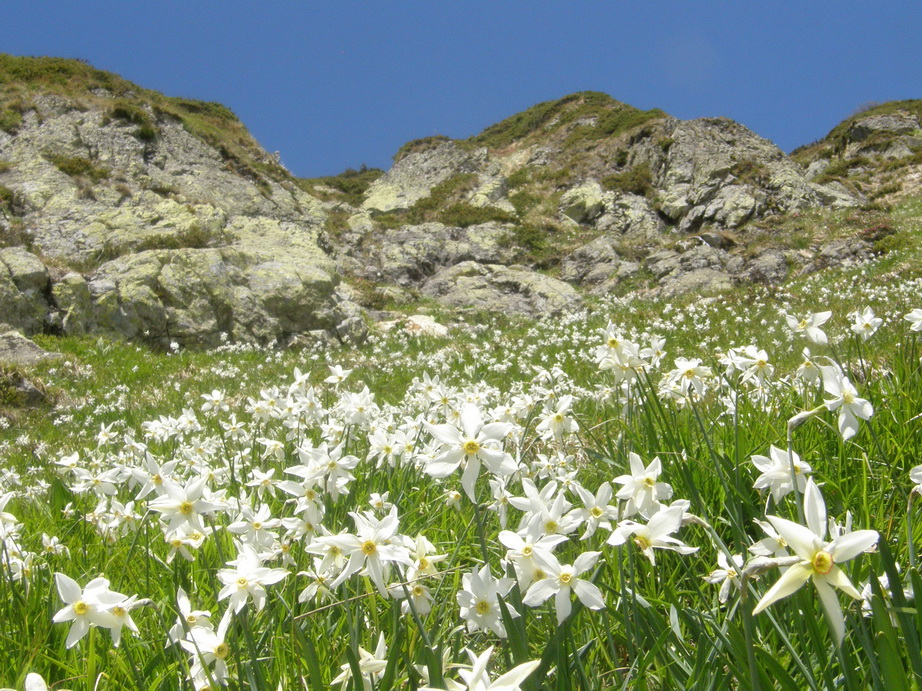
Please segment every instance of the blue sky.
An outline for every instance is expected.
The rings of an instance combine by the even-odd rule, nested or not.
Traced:
[[[320,176],[362,165],[389,167],[392,154],[407,140],[439,133],[461,139],[534,104],[581,90],[598,90],[642,109],[658,107],[679,118],[727,115],[787,150],[821,137],[862,103],[922,97],[922,3],[832,1],[788,2],[639,2],[526,0],[359,2],[353,0],[249,2],[226,0],[81,2],[54,0],[5,2],[0,30],[0,53],[77,57],[169,95],[221,102],[232,108],[266,149],[281,152],[283,162],[298,176]]]

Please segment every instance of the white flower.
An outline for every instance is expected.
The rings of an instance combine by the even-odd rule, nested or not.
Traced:
[[[790,315],[785,315],[788,326],[795,334],[802,334],[809,340],[818,345],[824,345],[828,343],[827,335],[819,328],[832,316],[831,310],[822,312],[814,313],[799,320],[795,317]]]
[[[613,491],[609,482],[604,482],[599,487],[595,495],[590,492],[577,483],[573,483],[572,488],[579,495],[584,507],[573,509],[568,516],[586,523],[586,529],[579,540],[585,540],[591,537],[600,526],[605,530],[612,531],[611,521],[617,521],[619,517],[619,512],[617,507],[609,505],[613,495]]]
[[[566,536],[558,534],[552,534],[541,536],[541,530],[530,531],[526,525],[526,530],[521,534],[506,530],[500,532],[498,536],[499,541],[507,548],[506,560],[513,563],[520,589],[526,590],[533,581],[546,577],[546,572],[536,559],[537,555],[545,555],[552,559],[552,550],[560,543],[566,541]]]
[[[122,626],[112,612],[112,608],[126,600],[126,596],[109,590],[109,580],[100,577],[91,580],[83,590],[74,580],[63,574],[55,573],[55,579],[59,596],[66,606],[58,611],[52,619],[56,623],[69,621],[73,622],[66,641],[66,647],[71,649],[89,630],[90,626],[100,626],[113,630]]]
[[[877,330],[884,321],[880,318],[876,317],[872,308],[867,307],[861,312],[855,312],[849,315],[853,322],[851,330],[864,341],[868,340]]]
[[[476,501],[474,487],[483,461],[491,472],[500,476],[510,475],[517,470],[517,465],[510,455],[499,448],[505,435],[510,431],[511,424],[498,422],[484,424],[480,410],[476,405],[466,404],[462,406],[460,418],[461,428],[448,424],[433,425],[425,422],[426,428],[434,438],[443,444],[441,453],[426,464],[425,471],[430,475],[437,478],[447,477],[463,463],[462,486],[470,499]]]
[[[910,322],[910,331],[915,332],[922,332],[922,308],[916,308],[904,315],[903,319]]]
[[[381,632],[375,649],[373,653],[359,646],[358,651],[358,666],[362,676],[362,684],[364,691],[370,691],[377,687],[373,684],[383,673],[387,666],[387,648],[383,632]],[[344,688],[352,676],[352,669],[349,663],[341,665],[341,674],[332,680],[331,684],[341,684]]]
[[[577,577],[593,567],[601,553],[597,552],[585,552],[578,557],[572,565],[567,564],[561,565],[555,556],[548,552],[542,552],[535,557],[547,573],[546,578],[534,582],[523,597],[523,604],[533,607],[537,606],[553,595],[555,596],[555,605],[558,627],[568,617],[571,611],[570,595],[572,590],[586,607],[597,610],[604,608],[604,600],[598,587],[589,581]]]
[[[821,372],[818,366],[811,360],[811,356],[809,348],[804,348],[802,352],[803,360],[796,370],[795,376],[807,382],[814,382],[819,380],[821,376]]]
[[[349,560],[345,568],[329,586],[334,589],[347,578],[363,568],[384,598],[389,597],[385,580],[386,563],[402,564],[409,567],[413,566],[409,550],[396,539],[399,524],[396,507],[392,507],[388,515],[379,520],[370,513],[362,514],[350,512],[356,526],[356,535],[346,534],[317,538],[316,542],[337,547]]]
[[[767,516],[768,520],[801,561],[789,567],[772,587],[766,592],[753,610],[753,614],[757,614],[775,602],[795,592],[809,580],[813,581],[838,645],[844,638],[844,619],[839,603],[832,586],[839,588],[855,599],[861,600],[861,595],[838,565],[871,548],[879,539],[878,532],[871,530],[861,530],[843,534],[829,542],[826,541],[827,525],[825,504],[819,489],[811,478],[808,482],[804,494],[804,510],[807,527],[776,516]]]
[[[509,578],[493,579],[489,564],[485,564],[479,571],[474,570],[462,576],[462,590],[458,591],[457,596],[461,617],[466,621],[468,630],[472,632],[482,629],[492,630],[498,637],[505,638],[507,634],[502,621],[499,599],[507,594],[513,585],[513,579]],[[507,604],[507,608],[511,613],[515,611]]]
[[[179,586],[177,594],[177,603],[179,607],[179,615],[176,621],[169,631],[167,644],[180,642],[185,636],[187,632],[196,627],[214,629],[209,619],[210,615],[210,611],[198,610],[193,610],[191,603],[187,594],[183,588]]]
[[[536,426],[536,433],[546,440],[555,439],[559,441],[565,433],[574,433],[579,430],[579,426],[576,422],[569,414],[573,401],[573,395],[562,396],[558,403],[557,409],[547,414],[543,420]]]
[[[618,546],[625,544],[630,538],[646,557],[655,565],[654,549],[668,549],[684,555],[696,552],[699,547],[691,547],[670,535],[675,532],[681,527],[685,508],[681,502],[676,502],[671,506],[661,508],[659,512],[652,516],[646,525],[627,520],[620,522],[606,542],[611,545]]]
[[[786,451],[770,445],[770,458],[762,455],[752,455],[752,462],[762,473],[753,485],[754,489],[770,489],[773,500],[776,504],[785,496],[793,490],[792,473],[793,464],[793,476],[796,480],[798,490],[803,493],[806,483],[806,475],[812,473],[812,469],[807,463],[803,462],[797,454],[792,452],[790,457]]]
[[[540,660],[529,661],[519,665],[494,680],[491,680],[486,668],[493,650],[492,646],[479,656],[467,649],[472,665],[471,670],[459,669],[459,674],[466,684],[465,688],[469,691],[519,691],[521,685],[540,664]]]
[[[237,559],[229,562],[235,569],[223,569],[218,571],[217,575],[220,581],[225,584],[218,594],[218,601],[230,597],[229,606],[235,613],[239,613],[251,596],[257,611],[262,610],[265,605],[267,594],[264,586],[274,584],[286,577],[289,573],[283,569],[275,569],[262,566],[262,561],[254,548],[246,544],[241,544]]]
[[[613,481],[624,486],[614,495],[620,500],[627,502],[623,515],[627,517],[639,513],[646,518],[653,516],[661,507],[660,501],[669,499],[672,495],[672,488],[669,484],[656,481],[662,469],[660,458],[656,457],[645,467],[639,455],[633,452],[629,452],[629,459],[631,474],[617,477]]]
[[[218,683],[226,683],[229,672],[226,660],[231,652],[230,647],[225,639],[231,619],[231,610],[228,610],[220,622],[217,630],[207,627],[196,626],[189,630],[188,637],[180,641],[183,648],[193,656],[193,662],[191,666],[190,673],[193,678],[202,679],[206,682],[206,687],[210,686],[209,677]],[[213,663],[214,667],[206,672],[205,668]]]
[[[859,426],[857,418],[868,420],[873,414],[873,406],[866,400],[858,397],[858,392],[835,362],[831,365],[820,367],[822,373],[825,391],[834,398],[823,402],[829,411],[839,410],[838,427],[843,440],[848,440],[856,434]]]
[[[727,559],[726,554],[722,551],[718,553],[718,564],[719,568],[711,572],[708,576],[704,577],[705,581],[711,584],[716,584],[720,583],[721,587],[718,596],[719,602],[724,603],[728,600],[731,587],[735,587],[739,588],[741,584],[740,578],[740,574],[743,568],[743,559],[742,555],[732,555],[732,565]]]

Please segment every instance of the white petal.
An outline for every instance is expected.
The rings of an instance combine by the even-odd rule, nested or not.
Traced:
[[[806,521],[807,525],[811,531],[821,539],[825,538],[827,527],[827,517],[825,503],[821,492],[811,477],[807,483],[803,497],[803,502]]]
[[[64,574],[60,573],[55,573],[55,580],[59,594],[63,602],[67,604],[72,604],[78,601],[82,598],[82,590],[77,582]]]
[[[835,563],[838,564],[849,560],[868,549],[877,543],[879,535],[876,531],[870,530],[860,530],[842,535],[833,541],[828,545],[826,550],[832,556]]]
[[[810,577],[813,571],[810,565],[806,563],[799,563],[788,568],[774,585],[763,596],[753,610],[753,614],[757,614],[775,602],[797,591]]]
[[[855,588],[844,572],[835,565],[830,572],[823,578],[831,585],[837,587],[854,599],[863,599],[860,592]]]
[[[460,446],[461,442],[461,435],[459,430],[455,426],[448,424],[432,425],[425,422],[425,427],[434,438],[440,442],[454,446]]]
[[[590,552],[586,552],[578,556],[573,565],[574,573],[578,575],[583,573],[593,567],[601,554],[601,552],[594,551]]]
[[[47,691],[48,689],[47,685],[41,676],[35,673],[29,673],[26,678],[25,683],[25,691]]]
[[[591,582],[583,580],[577,580],[574,585],[573,588],[577,596],[584,606],[594,610],[603,609],[605,605],[604,599],[600,589]]]
[[[835,638],[837,645],[841,645],[845,631],[845,624],[840,604],[834,590],[822,577],[814,577],[814,583]]]
[[[483,422],[480,410],[476,405],[470,404],[466,404],[462,406],[461,415],[462,430],[468,439],[475,439],[483,426]]]
[[[490,691],[518,691],[522,682],[540,665],[540,660],[536,660],[521,664],[499,677],[489,685]]]
[[[812,531],[808,528],[792,521],[775,516],[767,516],[768,520],[776,530],[779,535],[792,550],[800,557],[808,561],[812,560],[816,552],[823,548],[823,541]]]
[[[535,607],[539,605],[556,593],[558,589],[552,579],[548,578],[544,578],[532,584],[524,596],[522,601],[526,606]]]
[[[571,613],[572,607],[570,596],[570,588],[562,588],[557,591],[555,598],[555,604],[558,626],[562,625],[563,623]]]

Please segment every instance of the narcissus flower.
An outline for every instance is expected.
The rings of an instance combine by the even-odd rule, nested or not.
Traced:
[[[572,608],[570,597],[572,590],[586,607],[596,610],[604,608],[604,599],[599,588],[589,581],[579,578],[580,575],[593,567],[601,553],[597,552],[587,552],[580,555],[573,564],[561,564],[552,553],[544,552],[534,558],[540,563],[547,575],[545,578],[536,581],[531,585],[523,598],[523,604],[534,607],[541,604],[553,595],[555,599],[555,604],[558,626],[569,616]]]
[[[425,471],[432,476],[438,478],[445,478],[463,464],[462,485],[470,500],[475,501],[474,487],[483,461],[491,472],[502,477],[514,473],[517,469],[517,465],[510,455],[500,448],[503,439],[512,427],[508,423],[496,422],[484,424],[480,409],[474,404],[466,404],[462,407],[460,417],[461,429],[451,424],[433,425],[425,422],[426,428],[434,438],[443,444],[441,453],[425,465]]]
[[[831,311],[824,311],[809,315],[799,320],[795,317],[791,315],[785,315],[788,326],[794,334],[802,334],[809,340],[814,343],[820,345],[824,345],[828,343],[827,335],[820,328],[832,315]]]
[[[777,516],[766,517],[787,545],[801,561],[790,566],[760,600],[752,612],[757,614],[775,602],[788,596],[800,589],[809,580],[813,580],[837,644],[841,644],[845,631],[844,616],[832,586],[837,587],[858,601],[863,598],[838,565],[853,558],[874,546],[880,537],[874,530],[862,530],[841,534],[831,541],[826,542],[827,526],[826,507],[820,491],[811,478],[807,483],[804,494],[804,510],[807,527]]]
[[[820,367],[822,374],[825,391],[834,398],[823,402],[829,411],[839,410],[838,427],[844,441],[856,435],[859,427],[858,418],[868,420],[873,414],[873,406],[866,400],[858,397],[858,392],[837,363]]]

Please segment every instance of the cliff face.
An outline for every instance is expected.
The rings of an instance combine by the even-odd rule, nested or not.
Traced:
[[[527,109],[464,141],[438,137],[407,143],[389,171],[361,170],[315,181],[295,178],[260,147],[231,112],[219,104],[169,98],[73,60],[0,57],[0,320],[25,331],[104,332],[156,342],[211,346],[224,340],[285,341],[307,331],[332,330],[342,337],[361,335],[364,318],[347,284],[355,284],[367,305],[428,297],[454,308],[497,309],[539,315],[578,305],[587,293],[601,294],[639,284],[669,293],[718,291],[740,281],[782,282],[793,264],[818,261],[767,245],[756,251],[739,252],[754,227],[762,238],[790,215],[814,207],[850,207],[868,200],[868,185],[855,178],[856,162],[913,160],[919,148],[918,113],[911,108],[886,109],[843,124],[825,140],[791,158],[744,127],[725,118],[681,121],[658,110],[642,111],[595,92],[583,92]],[[850,247],[843,257],[867,249]]]

